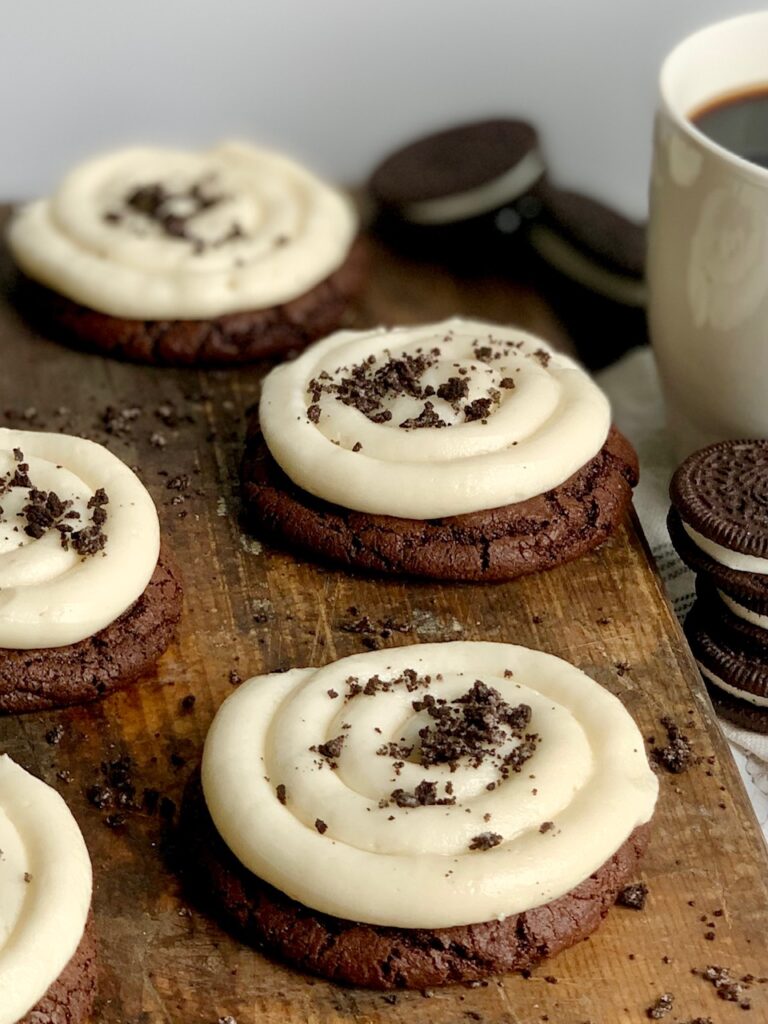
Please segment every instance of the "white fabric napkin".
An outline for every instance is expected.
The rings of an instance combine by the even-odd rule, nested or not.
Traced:
[[[641,469],[640,482],[635,492],[634,501],[637,512],[675,612],[681,620],[694,601],[694,575],[679,559],[671,544],[666,527],[666,518],[669,506],[668,486],[676,464],[665,425],[665,416],[656,368],[651,349],[646,347],[631,351],[618,362],[597,375],[598,382],[610,398],[616,425],[633,443],[638,453]],[[728,740],[763,830],[768,838],[768,736],[741,729],[721,719],[721,727]]]

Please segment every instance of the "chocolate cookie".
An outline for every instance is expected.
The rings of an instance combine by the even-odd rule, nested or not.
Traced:
[[[525,228],[541,209],[538,192],[545,170],[536,130],[525,121],[498,119],[462,125],[415,141],[389,156],[374,170],[368,186],[377,211],[375,232],[393,247],[413,256],[452,265],[467,274],[508,270],[515,264],[523,272],[527,251]]]
[[[704,575],[716,586],[741,603],[750,607],[759,612],[763,610],[768,614],[768,575],[735,570],[718,562],[707,554],[694,543],[684,529],[678,512],[673,506],[668,513],[667,522],[668,531],[675,550],[686,565],[695,572]]]
[[[705,684],[711,700],[718,716],[745,730],[762,734],[768,734],[768,710],[757,706],[730,694],[705,679]]]
[[[768,655],[768,629],[746,619],[730,609],[720,595],[715,585],[703,575],[697,578],[696,585],[697,597],[702,618],[713,625],[717,635],[726,638],[735,649],[755,652],[759,654]]]
[[[392,154],[375,169],[370,180],[370,190],[376,201],[408,221],[429,224],[442,224],[468,219],[511,202],[527,191],[540,180],[544,172],[536,131],[528,122],[518,120],[494,119],[450,128],[415,141]]]
[[[739,636],[723,625],[723,617],[716,605],[698,599],[687,616],[684,629],[695,658],[701,667],[711,693],[717,697],[716,705],[726,718],[762,732],[768,732],[768,705],[762,707],[749,700],[749,696],[768,702],[768,652],[761,653],[755,646],[749,648],[739,645]],[[743,699],[717,685],[708,674],[745,695]]]
[[[40,1002],[22,1018],[19,1024],[85,1024],[89,1020],[97,988],[97,960],[93,921],[89,918],[83,938],[74,955],[60,976],[50,987]]]
[[[493,974],[527,969],[583,939],[599,926],[627,882],[636,877],[637,865],[649,841],[650,825],[639,826],[610,860],[571,892],[549,903],[503,920],[435,930],[383,927],[330,917],[297,903],[247,871],[222,842],[205,807],[198,780],[193,780],[185,796],[182,824],[187,879],[191,894],[210,908],[223,923],[251,944],[288,961],[300,969],[340,983],[378,989],[413,989],[481,980]]]
[[[631,444],[613,427],[603,448],[589,463],[554,490],[518,504],[434,520],[414,520],[351,511],[318,499],[294,485],[276,464],[261,438],[257,413],[251,421],[244,460],[240,471],[247,519],[259,533],[291,548],[347,567],[437,579],[498,581],[548,569],[586,553],[604,541],[619,527],[631,502],[631,490],[638,478],[637,458]]]
[[[584,261],[581,266],[585,268],[587,263],[593,268],[593,279],[581,280],[575,263],[558,259],[553,250],[552,264],[568,276],[573,276],[587,286],[619,301],[624,301],[631,305],[641,305],[644,300],[644,283],[646,239],[645,225],[628,219],[617,211],[584,194],[557,188],[548,183],[541,190],[542,211],[538,223],[552,232]],[[543,249],[542,254],[546,260],[548,250]],[[565,254],[565,247],[557,251]]]
[[[711,445],[692,454],[677,468],[670,485],[670,497],[682,520],[707,539],[734,552],[768,559],[768,440],[730,440]]]
[[[563,322],[574,341],[581,360],[593,370],[608,365],[630,348],[647,343],[646,290],[644,275],[645,226],[630,220],[615,210],[583,194],[560,189],[545,181],[538,194],[542,209],[529,226],[527,236],[532,252],[531,269],[536,284]]]
[[[365,243],[358,238],[341,267],[310,291],[282,305],[271,308],[222,315],[208,320],[137,320],[114,317],[79,304],[25,277],[20,277],[17,296],[26,316],[38,324],[40,329],[76,347],[131,361],[170,366],[224,366],[277,356],[289,356],[340,326],[342,319],[363,286],[368,263]]]
[[[0,712],[11,713],[36,711],[89,701],[121,688],[150,670],[171,642],[181,614],[182,590],[178,572],[166,554],[162,553],[147,589],[130,608],[114,622],[90,638],[68,646],[40,649],[0,649]]]

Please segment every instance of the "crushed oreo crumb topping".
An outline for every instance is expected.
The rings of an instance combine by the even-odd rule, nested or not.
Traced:
[[[309,748],[310,751],[318,754],[326,760],[331,768],[337,768],[337,760],[341,753],[346,737],[342,734],[324,743],[318,745],[314,745]]]
[[[618,894],[616,900],[616,904],[627,908],[640,911],[644,909],[649,890],[645,883],[639,882],[626,885]]]
[[[404,396],[425,402],[421,411],[398,424],[402,429],[439,428],[451,426],[438,412],[430,399],[435,396],[449,404],[456,413],[464,412],[465,421],[484,420],[502,396],[497,388],[488,388],[487,396],[463,405],[470,392],[465,367],[436,388],[424,382],[425,373],[436,365],[441,355],[441,349],[433,348],[429,352],[405,353],[393,357],[388,351],[382,361],[374,354],[356,365],[339,367],[332,375],[325,370],[308,382],[307,391],[310,401],[307,414],[311,422],[317,422],[320,415],[319,401],[325,395],[356,409],[377,425],[392,420],[392,413],[386,406],[388,401]],[[493,356],[491,348],[482,346],[475,349],[475,354],[480,362],[489,362]],[[515,387],[512,378],[506,377],[502,386],[508,389]],[[480,355],[487,352],[487,358]]]
[[[710,965],[702,970],[693,969],[692,973],[697,974],[712,984],[719,998],[729,1002],[737,1002],[745,1009],[749,1008],[749,1000],[745,998],[746,990],[754,979],[749,976],[739,979],[735,978],[728,968],[715,965]]]
[[[450,703],[440,701],[429,695],[413,704],[415,711],[425,710],[434,723],[424,727],[419,732],[421,746],[419,754],[420,763],[426,767],[435,764],[456,765],[463,757],[475,768],[489,760],[495,763],[501,778],[506,778],[512,772],[519,772],[535,751],[539,738],[537,734],[526,734],[525,730],[531,720],[531,708],[524,704],[513,707],[507,703],[498,691],[477,679],[468,692]],[[500,747],[513,737],[521,742],[507,754],[500,753]]]
[[[653,1005],[646,1010],[646,1015],[649,1019],[656,1020],[662,1019],[671,1012],[674,1002],[674,996],[670,993],[663,993],[658,997]]]
[[[212,241],[207,241],[195,234],[191,227],[193,219],[207,210],[222,203],[228,197],[210,192],[205,181],[201,180],[182,190],[172,191],[160,182],[149,183],[136,187],[125,195],[121,209],[107,211],[103,217],[105,222],[114,225],[122,224],[127,216],[138,216],[158,227],[167,238],[175,238],[190,243],[195,254],[200,254],[208,249],[220,247],[244,237],[243,227],[234,220],[224,235]]]
[[[439,797],[437,790],[438,783],[426,780],[419,783],[413,792],[408,792],[402,789],[395,789],[391,795],[391,799],[399,808],[413,808],[421,806],[453,805],[457,802],[454,796]]]
[[[695,756],[689,739],[669,717],[664,717],[660,721],[667,734],[667,744],[662,747],[655,747],[650,751],[654,762],[670,773],[679,774],[688,770],[695,761]]]
[[[440,428],[450,426],[447,422],[441,418],[435,410],[432,401],[426,401],[422,412],[417,416],[404,420],[399,426],[405,429],[434,428]]]
[[[469,847],[470,851],[486,851],[495,847],[503,842],[503,838],[500,834],[488,831],[479,834],[475,836],[470,840]]]
[[[13,450],[15,472],[0,479],[0,494],[5,493],[12,488],[28,489],[27,502],[18,514],[24,522],[23,529],[25,534],[33,539],[40,539],[51,530],[58,530],[61,545],[64,550],[74,549],[79,556],[85,557],[95,554],[105,547],[107,539],[102,529],[107,520],[106,506],[110,500],[103,488],[99,488],[86,504],[90,512],[90,523],[77,529],[71,524],[80,519],[80,514],[72,509],[72,501],[63,499],[53,491],[44,491],[35,487],[29,476],[29,465],[24,459],[23,452],[17,448]],[[4,512],[0,507],[0,518]]]

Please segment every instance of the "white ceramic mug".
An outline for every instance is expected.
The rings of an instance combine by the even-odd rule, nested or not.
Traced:
[[[768,437],[768,170],[741,158],[708,138],[691,123],[688,116],[708,102],[751,86],[768,86],[768,12],[758,12],[713,25],[685,39],[667,58],[661,69],[659,110],[656,117],[648,250],[649,326],[664,393],[669,427],[680,457],[712,441],[735,437]]]

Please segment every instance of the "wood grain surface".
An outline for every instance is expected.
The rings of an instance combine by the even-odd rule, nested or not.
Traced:
[[[768,1021],[768,985],[752,985],[750,1013],[718,997],[712,984],[691,971],[716,963],[737,975],[768,975],[768,853],[707,697],[634,520],[598,552],[557,570],[504,585],[439,585],[354,576],[293,559],[241,531],[236,477],[246,411],[257,399],[262,368],[214,372],[154,370],[76,353],[31,333],[7,300],[12,274],[3,254],[0,293],[0,424],[83,433],[103,442],[139,471],[158,504],[165,535],[185,575],[185,613],[178,640],[149,679],[100,703],[53,713],[0,719],[0,747],[61,791],[82,826],[96,869],[94,903],[101,956],[100,994],[93,1024],[214,1024],[229,1014],[240,1024],[379,1022],[614,1024],[640,1023],[661,993],[675,995],[668,1023],[710,1016],[715,1024]],[[197,765],[208,723],[236,679],[280,668],[321,664],[367,647],[461,638],[518,642],[570,659],[621,698],[647,737],[663,740],[659,718],[670,715],[692,739],[699,761],[687,773],[662,774],[655,834],[642,874],[651,891],[644,912],[615,908],[597,935],[532,973],[492,980],[485,986],[388,995],[337,987],[303,976],[238,944],[184,899],[170,858],[175,812],[185,782]],[[561,344],[566,340],[542,301],[528,289],[495,278],[458,282],[439,269],[409,265],[375,247],[374,275],[356,320],[361,323],[426,321],[458,312],[522,324]],[[86,793],[110,775],[116,800],[98,809]],[[402,628],[388,633],[381,623],[392,616]],[[362,633],[350,628],[365,615],[369,620]],[[128,755],[128,769],[109,767]]]

